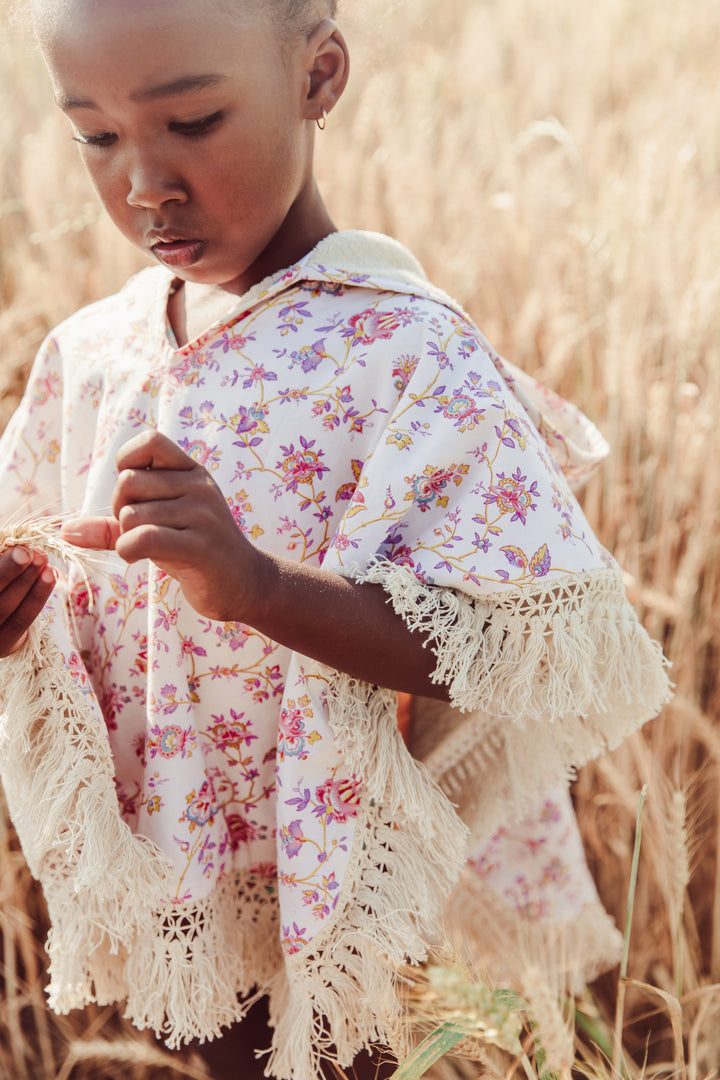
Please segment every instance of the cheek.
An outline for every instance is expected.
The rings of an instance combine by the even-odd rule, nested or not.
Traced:
[[[113,219],[128,209],[127,196],[127,182],[109,159],[105,160],[97,153],[85,153],[81,151],[81,158],[91,180],[103,205]]]

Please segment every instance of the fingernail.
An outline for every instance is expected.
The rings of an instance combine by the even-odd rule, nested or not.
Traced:
[[[32,557],[32,561],[34,566],[40,566],[44,565],[47,561],[47,557],[43,553],[39,551],[35,551]]]
[[[12,552],[12,557],[17,564],[21,566],[27,566],[31,560],[31,555],[27,550],[21,547],[13,547]]]
[[[56,580],[56,576],[54,570],[49,566],[45,568],[40,576],[43,583],[48,584],[54,584]]]

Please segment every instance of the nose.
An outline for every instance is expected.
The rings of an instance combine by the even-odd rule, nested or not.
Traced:
[[[143,209],[155,209],[167,202],[184,202],[187,198],[187,191],[176,168],[158,152],[149,147],[135,153],[127,164],[127,179],[128,185],[127,202],[131,207]]]

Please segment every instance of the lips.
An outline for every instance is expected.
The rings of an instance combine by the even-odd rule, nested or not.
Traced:
[[[187,268],[196,263],[202,255],[205,246],[204,241],[194,238],[185,237],[168,231],[166,234],[160,232],[152,234],[149,240],[149,246],[156,258],[166,265],[175,268]]]

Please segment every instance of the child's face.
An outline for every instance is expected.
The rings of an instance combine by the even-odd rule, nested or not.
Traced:
[[[72,123],[86,165],[107,210],[118,228],[134,243],[188,280],[211,283],[240,293],[258,278],[299,258],[298,237],[308,237],[304,250],[316,243],[319,199],[312,180],[313,119],[318,113],[317,102],[307,101],[312,80],[305,36],[289,46],[280,40],[265,2],[250,3],[236,15],[221,10],[210,0],[70,0],[54,8],[40,33],[57,100]],[[40,6],[57,4],[57,0],[36,0]]]

